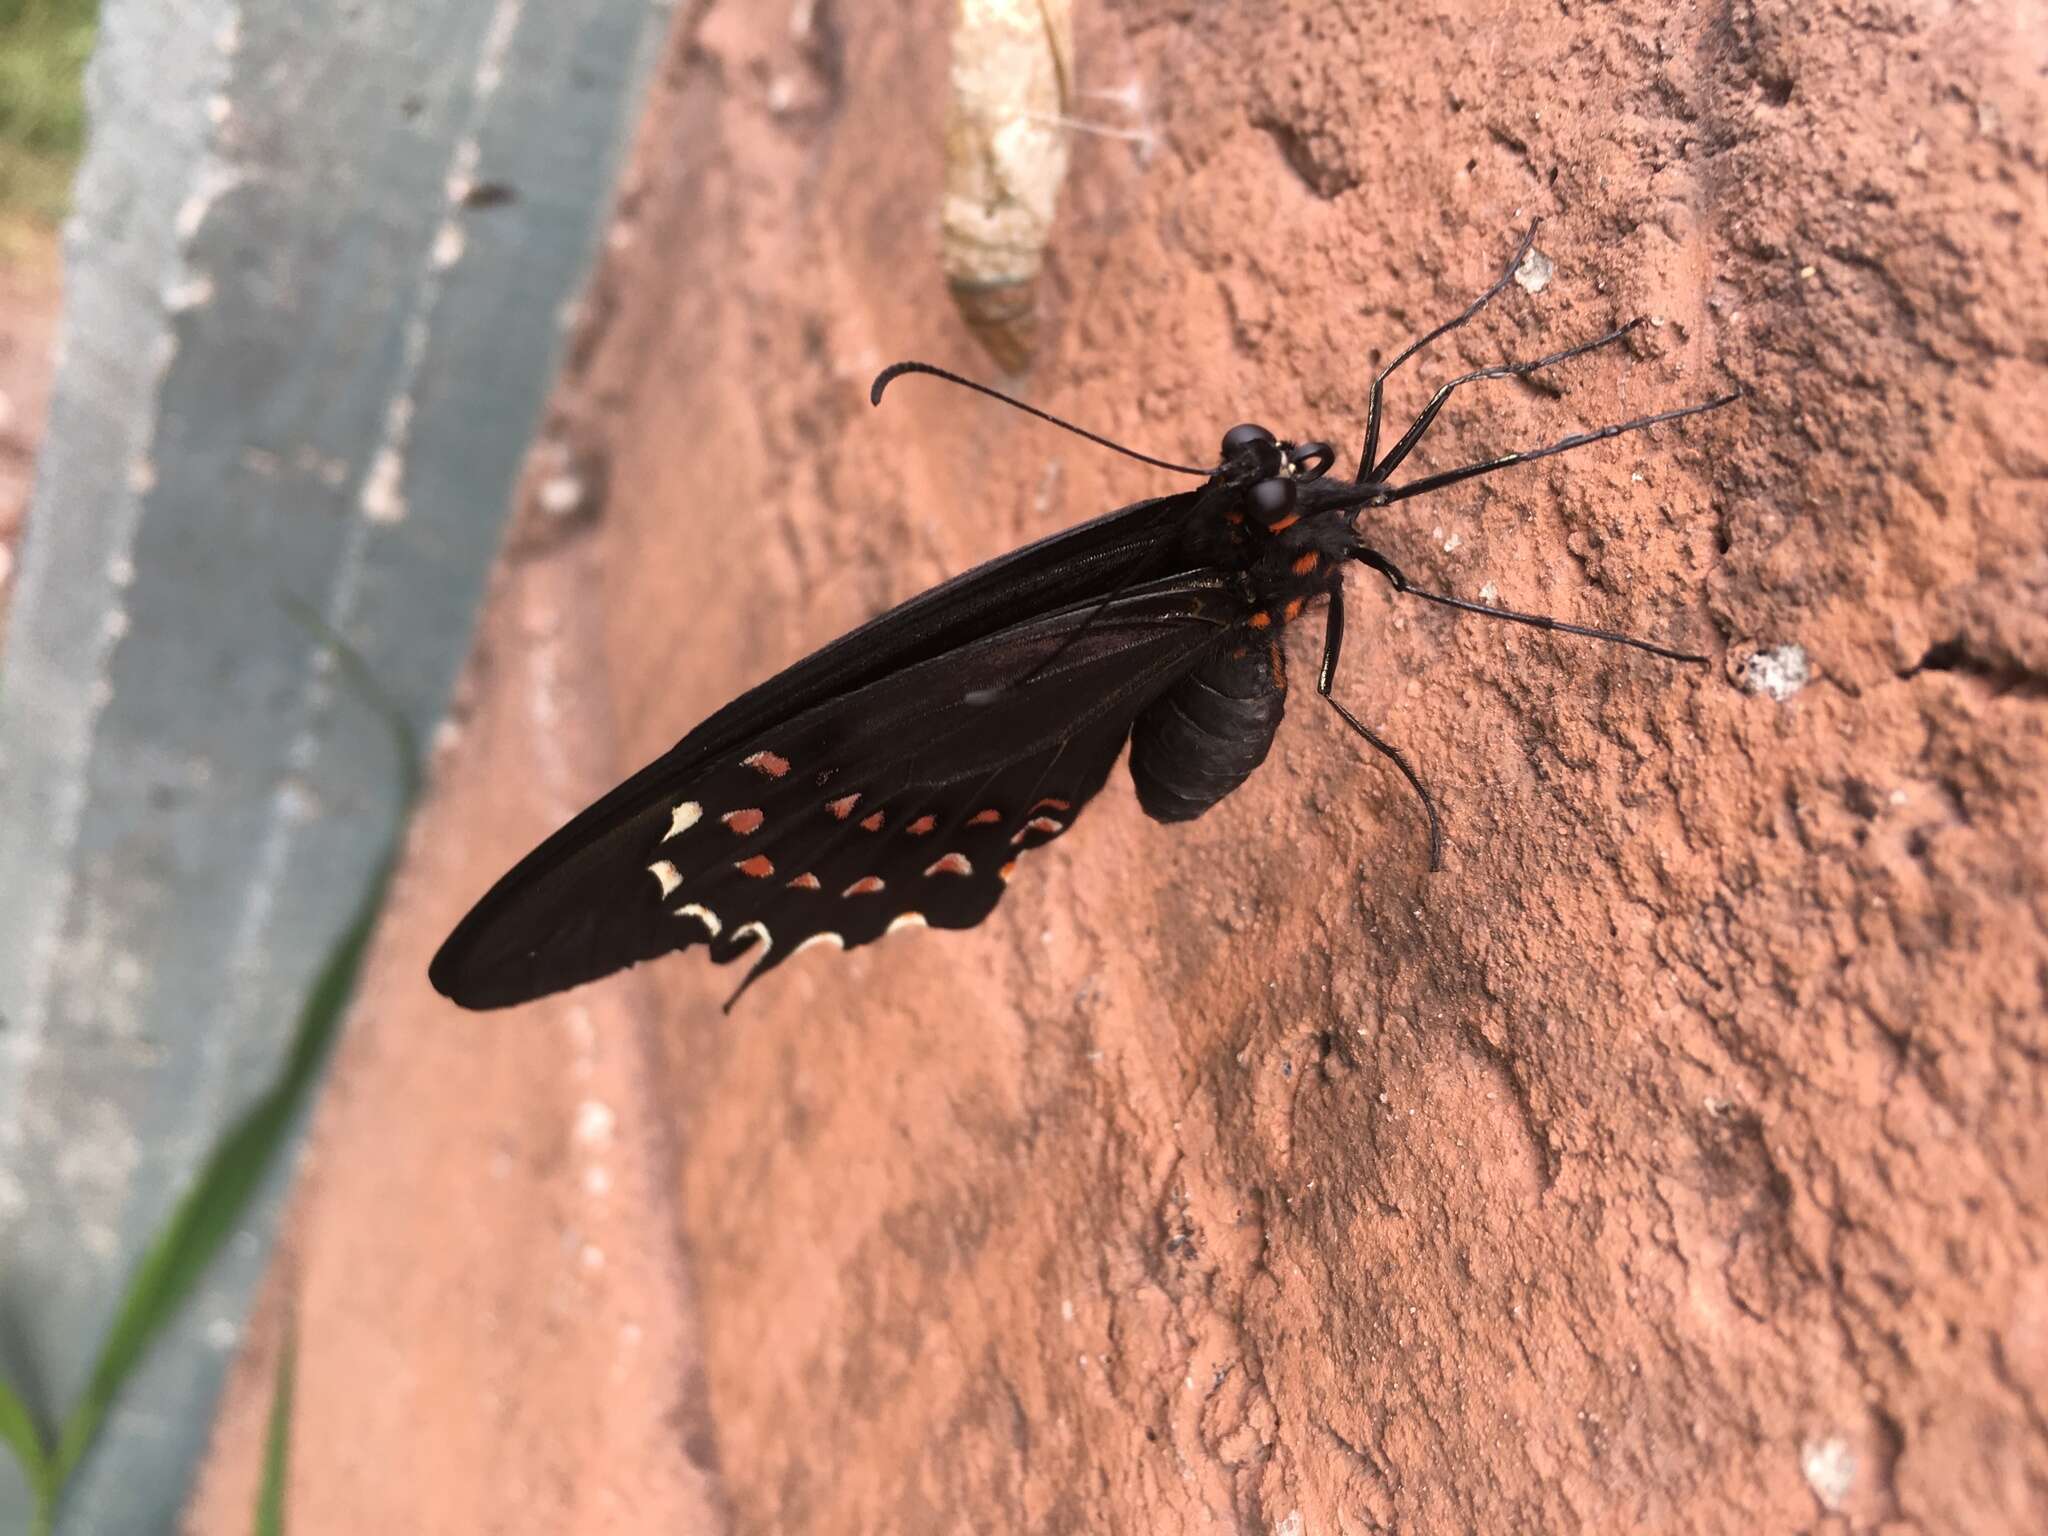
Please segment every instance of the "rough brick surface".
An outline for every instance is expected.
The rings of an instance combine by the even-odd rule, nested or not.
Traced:
[[[1555,273],[1439,348],[1395,391],[1397,413],[1454,370],[1550,350],[1641,313],[1654,323],[1540,391],[1502,382],[1460,396],[1418,462],[1433,468],[1746,384],[1744,406],[1396,508],[1373,531],[1419,581],[1710,648],[1710,671],[1392,602],[1359,574],[1342,697],[1407,750],[1443,798],[1449,867],[1432,878],[1409,794],[1300,688],[1271,762],[1243,791],[1191,828],[1146,823],[1121,778],[974,935],[922,933],[789,966],[720,1018],[731,976],[685,958],[620,984],[658,1020],[662,1073],[620,1132],[673,1162],[646,1216],[694,1270],[710,1443],[671,1357],[613,1386],[667,1405],[736,1532],[1580,1530],[2037,1531],[2048,1526],[2048,804],[2048,498],[2043,35],[2003,6],[1727,7],[1276,4],[1083,14],[1078,66],[1093,116],[1153,138],[1079,141],[1052,264],[1033,399],[1157,453],[1200,456],[1237,419],[1355,443],[1374,362],[1484,286],[1532,214]],[[937,6],[800,9],[711,5],[672,56],[547,452],[602,495],[565,519],[525,516],[474,681],[480,719],[445,761],[400,916],[436,934],[550,823],[549,796],[490,787],[568,773],[581,794],[652,755],[735,691],[943,574],[1163,483],[1012,413],[913,381],[871,413],[865,382],[898,355],[979,368],[934,261],[946,46]],[[465,1364],[436,1343],[467,1291],[390,1298],[395,1255],[420,1275],[489,1262],[505,1292],[564,1284],[555,1247],[481,1255],[395,1172],[428,1148],[379,1104],[521,1123],[444,1045],[545,1063],[602,989],[519,1016],[455,1020],[423,992],[424,942],[395,936],[348,1052],[294,1252],[303,1331],[379,1341],[422,1380]],[[305,1530],[356,1529],[327,1460],[385,1464],[381,1419],[304,1443]],[[456,1482],[501,1464],[500,1428],[406,1422]],[[374,1401],[375,1356],[310,1343],[302,1396]],[[494,1389],[536,1403],[588,1358],[553,1334]],[[579,1177],[566,1154],[472,1199],[549,1203]],[[633,1488],[628,1436],[573,1475]],[[594,719],[617,734],[561,766],[563,734]]]

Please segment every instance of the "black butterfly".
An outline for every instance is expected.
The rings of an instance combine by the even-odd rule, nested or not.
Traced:
[[[749,953],[755,962],[740,990],[801,948],[864,945],[903,925],[969,928],[990,915],[1022,855],[1064,833],[1104,783],[1126,740],[1140,805],[1158,821],[1191,820],[1237,788],[1267,756],[1288,691],[1281,632],[1317,598],[1328,599],[1318,691],[1352,730],[1393,763],[1421,798],[1428,819],[1431,869],[1440,867],[1441,828],[1426,788],[1405,759],[1330,696],[1343,635],[1343,569],[1355,561],[1381,573],[1398,592],[1501,619],[1602,639],[1689,663],[1706,658],[1614,633],[1419,590],[1354,530],[1360,515],[1476,476],[1731,403],[1733,395],[1567,437],[1544,448],[1389,484],[1453,391],[1479,379],[1527,375],[1620,340],[1634,325],[1545,358],[1480,370],[1445,383],[1384,456],[1377,451],[1384,380],[1421,347],[1467,321],[1508,284],[1535,235],[1533,227],[1500,279],[1465,311],[1398,354],[1373,381],[1363,456],[1354,481],[1330,478],[1335,451],[1325,442],[1286,443],[1255,424],[1231,428],[1212,471],[1150,459],[936,367],[904,362],[877,377],[871,399],[903,373],[925,373],[984,392],[1146,463],[1203,477],[1197,488],[1134,504],[1001,557],[899,605],[736,699],[540,845],[497,883],[455,929],[429,967],[435,988],[466,1008],[516,1005],[699,942],[722,964]]]

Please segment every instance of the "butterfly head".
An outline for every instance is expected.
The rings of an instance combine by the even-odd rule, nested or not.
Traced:
[[[1334,463],[1334,449],[1322,442],[1292,443],[1278,440],[1268,428],[1248,422],[1230,429],[1222,438],[1222,462],[1216,475],[1227,484],[1242,488],[1244,509],[1257,521],[1270,529],[1296,518],[1299,484],[1321,478]]]

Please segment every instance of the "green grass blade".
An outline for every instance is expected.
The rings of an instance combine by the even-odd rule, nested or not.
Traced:
[[[419,791],[420,773],[414,734],[402,714],[372,679],[358,655],[302,605],[287,602],[297,618],[330,644],[350,685],[384,721],[397,751],[401,790],[397,828],[349,924],[328,953],[299,1012],[283,1073],[217,1143],[196,1181],[157,1236],[131,1280],[81,1400],[67,1416],[49,1470],[52,1488],[61,1490],[93,1444],[118,1393],[239,1224],[284,1144],[339,1028],[393,874],[407,817]]]
[[[255,1514],[255,1536],[285,1536],[285,1497],[288,1484],[292,1414],[296,1371],[296,1323],[288,1319],[279,1357],[266,1437],[262,1479]]]
[[[47,1529],[49,1508],[54,1488],[53,1468],[43,1432],[27,1403],[4,1380],[0,1380],[0,1436],[15,1452],[37,1507],[39,1531]]]
[[[54,1465],[57,1483],[66,1482],[94,1440],[118,1392],[241,1220],[283,1143],[343,1014],[372,931],[390,871],[388,865],[376,876],[356,917],[328,957],[302,1011],[285,1073],[216,1145],[198,1179],[155,1240],[131,1282],[83,1397],[65,1422]]]

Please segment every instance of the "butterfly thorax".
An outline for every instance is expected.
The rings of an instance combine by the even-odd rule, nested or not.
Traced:
[[[1315,600],[1339,584],[1343,563],[1357,543],[1344,513],[1359,504],[1358,486],[1324,478],[1332,455],[1324,444],[1285,444],[1260,427],[1239,427],[1224,439],[1224,464],[1197,500],[1188,524],[1189,555],[1239,575],[1241,607],[1237,617],[1203,661],[1139,715],[1133,730],[1130,767],[1141,805],[1155,819],[1172,822],[1196,818],[1242,784],[1267,756],[1284,711],[1288,675],[1280,633]]]

